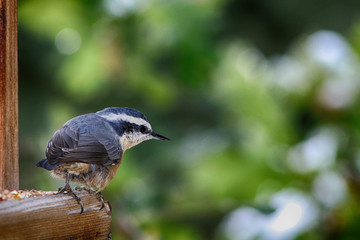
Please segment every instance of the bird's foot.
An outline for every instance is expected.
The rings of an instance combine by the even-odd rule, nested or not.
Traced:
[[[75,190],[79,191],[84,190],[97,197],[97,199],[101,202],[101,206],[99,210],[102,210],[104,208],[105,204],[104,199],[101,193],[102,192],[98,192],[92,189],[88,189],[84,187],[76,187]]]
[[[56,194],[64,193],[65,194],[70,194],[77,202],[80,206],[81,207],[80,214],[83,213],[84,209],[84,208],[83,204],[81,200],[72,190],[70,186],[71,185],[66,184],[64,187],[60,188],[59,189],[57,193]]]

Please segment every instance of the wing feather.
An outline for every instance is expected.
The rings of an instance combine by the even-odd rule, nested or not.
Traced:
[[[46,154],[48,160],[50,164],[66,163],[73,162],[82,162],[92,164],[103,164],[107,165],[116,164],[121,160],[122,153],[122,149],[120,144],[116,137],[116,134],[113,128],[102,118],[94,114],[87,114],[69,120],[64,126],[55,132],[47,147]]]

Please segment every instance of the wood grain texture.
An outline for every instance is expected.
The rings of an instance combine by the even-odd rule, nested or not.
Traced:
[[[85,191],[75,193],[82,199],[84,206],[84,212],[79,215],[80,207],[76,201],[70,196],[66,194],[50,195],[46,196],[29,198],[21,200],[8,200],[0,202],[0,239],[110,239],[111,210],[110,205],[106,203],[104,209],[100,210],[101,202],[94,196]]]
[[[17,0],[0,0],[0,189],[18,189],[19,185],[18,144],[18,70],[17,47]]]

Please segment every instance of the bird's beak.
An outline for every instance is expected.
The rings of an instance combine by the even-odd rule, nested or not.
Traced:
[[[161,135],[154,132],[151,132],[150,135],[151,135],[153,139],[161,140],[165,140],[169,141],[170,139],[166,137]]]

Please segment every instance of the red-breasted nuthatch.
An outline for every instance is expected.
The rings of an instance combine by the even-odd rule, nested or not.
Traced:
[[[51,171],[52,176],[65,179],[65,186],[59,189],[59,193],[68,193],[72,195],[81,206],[81,214],[83,211],[83,205],[80,198],[74,194],[68,182],[74,182],[83,185],[85,189],[94,194],[101,200],[103,209],[104,201],[100,193],[110,182],[115,175],[123,157],[124,151],[146,140],[152,139],[165,140],[171,140],[154,132],[149,122],[145,116],[137,110],[128,108],[107,108],[100,111],[79,116],[71,119],[55,132],[48,144],[46,151],[46,158],[36,164],[38,166]]]

